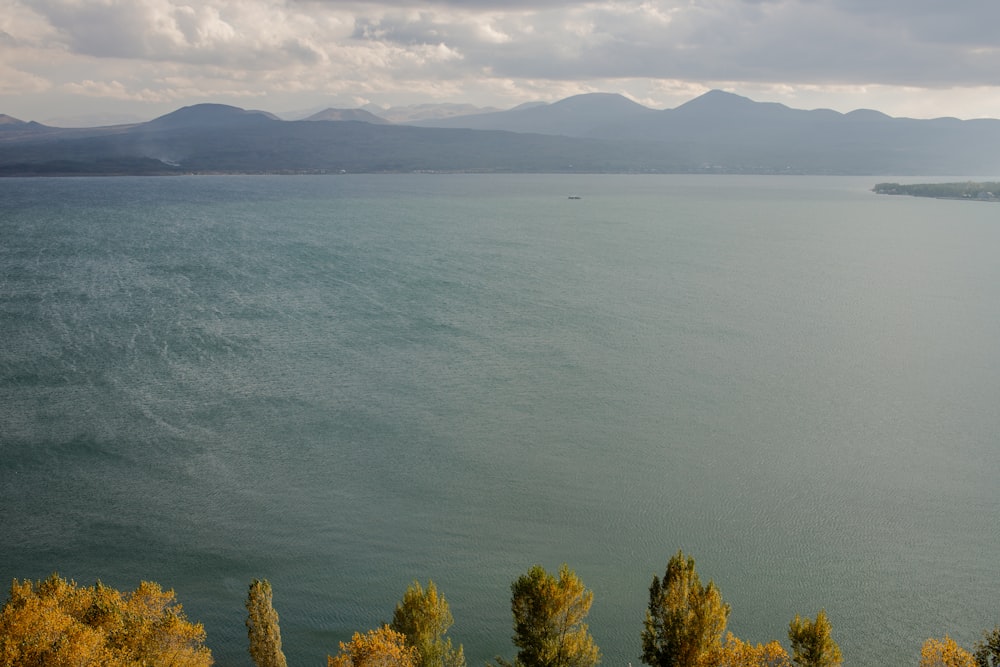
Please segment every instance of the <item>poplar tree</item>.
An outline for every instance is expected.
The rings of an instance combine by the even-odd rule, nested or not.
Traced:
[[[600,662],[600,653],[584,621],[592,604],[593,594],[564,563],[560,568],[558,579],[537,564],[512,584],[511,605],[514,623],[513,643],[519,649],[514,665],[526,667],[593,667]],[[510,664],[500,660],[501,665]]]
[[[270,583],[266,580],[261,581],[254,579],[250,585],[246,605],[248,613],[246,624],[248,632],[250,654],[257,667],[286,667],[286,659],[282,651],[278,615],[272,606],[272,591]]]
[[[390,628],[405,635],[407,644],[417,651],[416,667],[465,667],[464,653],[461,644],[457,649],[453,648],[451,639],[444,636],[454,621],[447,602],[443,596],[439,594],[433,581],[429,581],[426,592],[419,582],[415,581],[405,592],[403,598],[396,606]]]
[[[826,616],[825,610],[819,610],[815,622],[808,617],[802,618],[797,614],[790,624],[788,634],[793,653],[793,661],[801,667],[838,667],[842,661],[841,650],[831,636],[831,626]]]
[[[653,667],[698,667],[719,651],[731,608],[722,601],[721,594],[712,581],[705,585],[701,583],[692,557],[686,557],[680,549],[669,561],[663,579],[654,575],[649,591],[649,601],[642,634],[642,662]]]

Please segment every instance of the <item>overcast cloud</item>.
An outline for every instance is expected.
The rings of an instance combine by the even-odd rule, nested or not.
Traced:
[[[800,108],[878,108],[893,115],[916,116],[1000,117],[1000,3],[990,0],[615,0],[592,2],[471,0],[359,2],[311,0],[0,0],[0,112],[31,119],[112,111],[148,118],[187,104],[215,101],[280,112],[371,103],[388,105],[443,101],[509,107],[526,101],[558,99],[585,91],[620,92],[650,107],[670,108],[712,88],[722,88],[763,101],[776,101]]]

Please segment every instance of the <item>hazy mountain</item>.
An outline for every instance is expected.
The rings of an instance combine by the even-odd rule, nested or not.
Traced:
[[[346,109],[329,108],[311,115],[303,120],[310,121],[357,121],[378,124],[387,124],[389,121],[363,109]]]
[[[184,107],[154,119],[142,125],[145,129],[160,129],[190,127],[205,127],[259,125],[274,121],[280,122],[279,118],[273,114],[262,111],[246,110],[229,105],[208,103]]]
[[[625,143],[532,134],[411,127],[353,121],[285,121],[223,105],[195,105],[148,122],[111,131],[38,137],[27,136],[0,142],[0,174],[38,174],[234,172],[248,173],[285,172],[481,171],[573,172],[630,171],[640,164],[653,171],[682,171],[685,165],[663,151]]]
[[[149,119],[128,114],[110,113],[95,114],[67,115],[46,118],[41,121],[44,125],[60,128],[88,128],[141,123]]]
[[[511,110],[460,116],[444,119],[435,119],[410,123],[423,127],[457,127],[469,129],[495,130],[601,138],[601,129],[610,124],[615,124],[657,113],[618,94],[592,93],[574,96],[551,104],[536,104],[522,105]]]
[[[555,103],[453,118],[448,121],[481,129],[406,126],[372,122],[366,111],[330,110],[332,116],[365,118],[369,120],[283,121],[269,113],[210,103],[186,107],[145,123],[99,128],[55,128],[11,119],[0,123],[0,173],[171,173],[179,171],[292,172],[327,171],[416,171],[679,172],[987,175],[1000,173],[1000,120],[961,121],[951,118],[924,120],[892,118],[876,111],[862,110],[844,114],[829,110],[796,110],[780,104],[758,102],[714,90],[674,109],[652,110],[615,94],[578,95]]]
[[[432,103],[384,108],[370,104],[361,108],[393,123],[406,124],[432,119],[440,119],[498,111],[500,110],[492,107],[479,107],[469,104],[441,103]]]

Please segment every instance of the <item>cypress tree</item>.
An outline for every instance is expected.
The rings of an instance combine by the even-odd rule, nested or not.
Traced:
[[[272,605],[272,592],[270,583],[266,580],[261,581],[254,578],[250,586],[246,606],[248,613],[246,621],[249,641],[249,651],[256,667],[287,667],[286,659],[282,651],[278,615]]]

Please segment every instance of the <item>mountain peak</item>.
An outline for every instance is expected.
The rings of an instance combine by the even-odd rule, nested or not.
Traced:
[[[210,126],[255,123],[279,120],[275,115],[262,111],[245,110],[238,107],[222,104],[205,103],[184,107],[150,121],[145,125],[162,128],[172,128],[194,126]]]
[[[703,111],[709,109],[716,111],[732,112],[731,111],[750,108],[760,103],[754,101],[749,98],[721,90],[714,89],[679,106],[674,110],[692,110]]]
[[[358,121],[376,124],[385,124],[390,122],[383,118],[363,109],[350,109],[328,108],[303,119],[306,121]]]
[[[600,113],[640,111],[649,109],[619,94],[613,93],[585,93],[566,98],[548,105],[552,108],[557,108],[568,111],[602,112]]]

